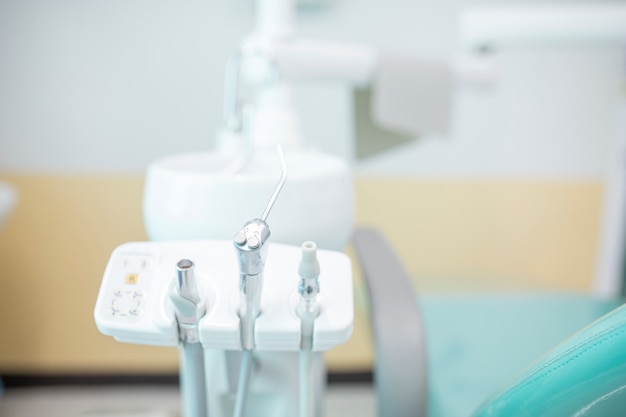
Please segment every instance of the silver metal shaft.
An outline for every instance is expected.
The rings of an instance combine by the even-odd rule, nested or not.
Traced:
[[[194,269],[195,265],[190,259],[183,259],[178,262],[176,266],[178,287],[180,296],[192,302],[197,305],[202,301],[197,287],[195,273]]]
[[[240,305],[241,335],[242,348],[245,350],[253,350],[255,343],[254,333],[255,329],[255,320],[260,315],[261,309],[261,299],[263,283],[263,273],[255,275],[241,275],[241,282]]]

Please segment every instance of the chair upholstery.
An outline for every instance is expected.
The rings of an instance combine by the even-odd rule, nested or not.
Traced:
[[[494,417],[498,416],[517,417],[560,417],[565,416],[588,417],[620,417],[626,415],[626,304],[604,316],[571,337],[548,353],[514,382],[480,408],[475,417]]]
[[[407,274],[381,234],[371,229],[360,229],[355,233],[354,242],[368,288],[376,349],[376,370],[378,414],[385,417],[423,416],[434,417],[606,417],[626,415],[626,307],[620,307],[623,300],[605,300],[582,294],[545,293],[473,294],[430,296],[419,294],[419,308]],[[533,366],[533,360],[556,345],[558,345]]]
[[[510,293],[439,295],[420,295],[420,305],[424,323],[429,379],[429,417],[470,417],[480,405],[517,378],[542,355],[579,330],[620,305],[620,300],[603,300],[589,295],[560,293]]]

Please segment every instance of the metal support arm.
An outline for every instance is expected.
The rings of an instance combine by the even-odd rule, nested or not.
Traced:
[[[358,229],[354,235],[354,245],[363,273],[368,290],[370,303],[370,314],[375,342],[375,381],[379,417],[425,417],[427,413],[427,399],[428,395],[425,342],[422,321],[416,297],[410,283],[410,278],[389,245],[380,233],[372,229]]]

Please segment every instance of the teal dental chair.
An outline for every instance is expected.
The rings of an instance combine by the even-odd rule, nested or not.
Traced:
[[[368,289],[371,319],[375,343],[375,381],[379,416],[390,417],[593,417],[626,416],[626,306],[621,299],[605,300],[586,295],[564,294],[502,294],[454,296],[420,296],[417,303],[407,274],[381,234],[371,229],[359,229],[354,236],[354,244]]]

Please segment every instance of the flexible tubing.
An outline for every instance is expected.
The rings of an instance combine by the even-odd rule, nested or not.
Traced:
[[[307,349],[308,350],[301,350],[299,356],[299,401],[299,417],[313,417],[313,396],[311,379],[312,377],[313,355],[312,351]]]
[[[243,417],[245,413],[245,409],[249,388],[252,370],[253,360],[252,350],[245,350],[242,352],[241,367],[240,365],[239,379],[236,398],[234,410],[234,417]]]
[[[180,377],[183,414],[186,417],[208,417],[207,400],[207,395],[204,370],[204,352],[200,343],[183,343],[180,349],[181,363],[181,370]]]

